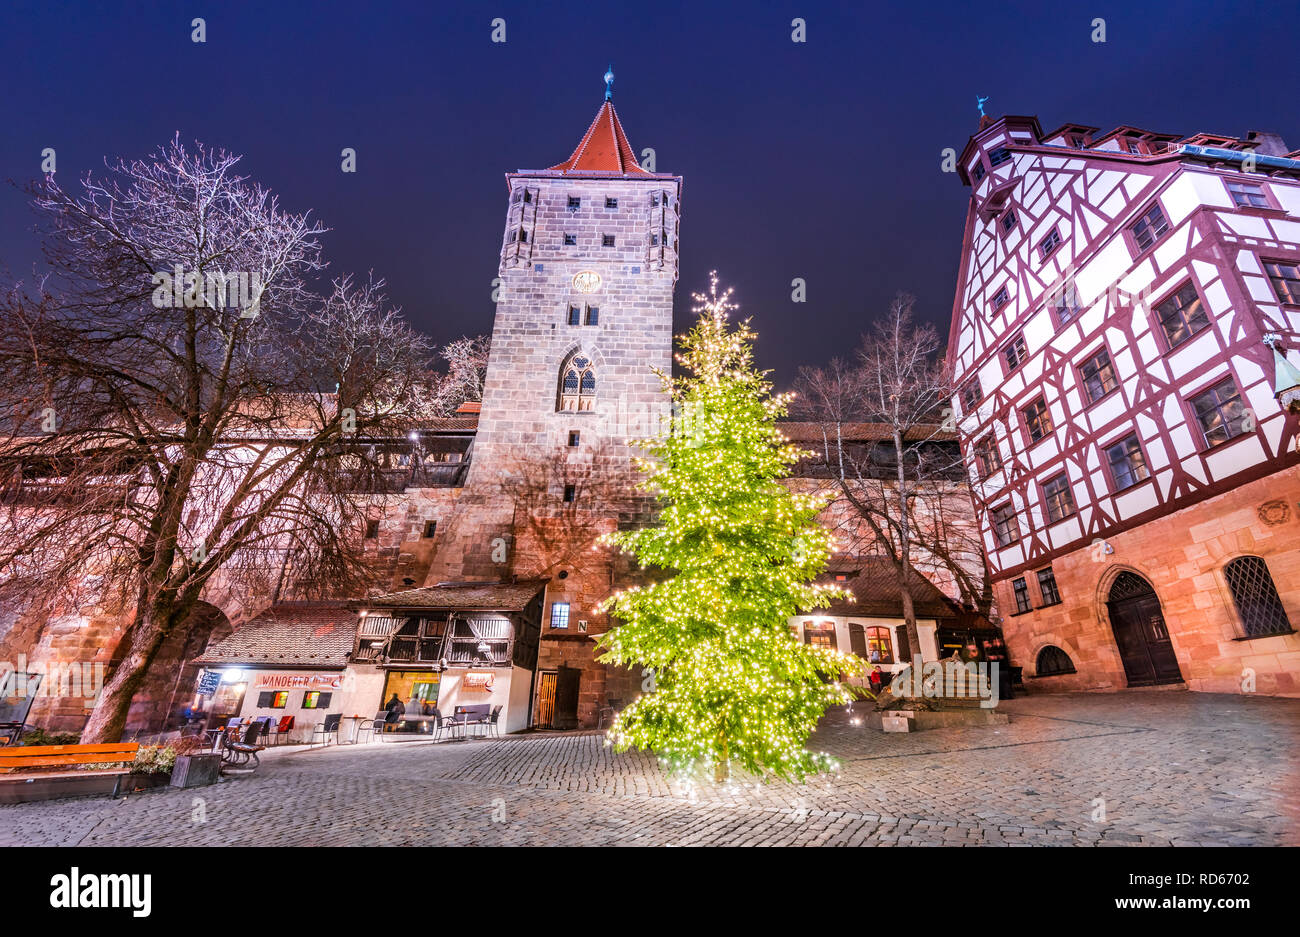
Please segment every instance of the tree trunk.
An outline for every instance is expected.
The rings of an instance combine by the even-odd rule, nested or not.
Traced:
[[[136,627],[132,629],[129,650],[102,690],[81,735],[81,743],[109,743],[121,740],[134,694],[141,686],[155,657],[168,634],[167,617],[152,613],[152,609],[147,609],[137,617]]]
[[[722,750],[714,766],[714,778],[715,782],[720,784],[726,782],[729,778],[729,763],[727,741],[725,735],[722,739]]]

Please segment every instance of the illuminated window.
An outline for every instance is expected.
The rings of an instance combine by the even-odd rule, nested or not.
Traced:
[[[568,629],[570,605],[566,602],[552,602],[551,628],[556,629]]]
[[[804,621],[804,635],[805,643],[834,650],[837,646],[834,623],[829,621]]]
[[[868,658],[872,663],[894,663],[891,630],[885,627],[877,626],[866,627]]]
[[[323,709],[328,708],[332,699],[332,693],[325,693],[318,691],[307,691],[304,693],[302,709]]]

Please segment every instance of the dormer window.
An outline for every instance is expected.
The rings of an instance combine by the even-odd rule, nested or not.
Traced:
[[[991,151],[989,155],[989,160],[990,166],[995,168],[1009,161],[1012,155],[1008,148],[1000,147]]]
[[[972,171],[972,175],[976,183],[982,181],[986,174],[985,168],[982,162],[977,162]]]
[[[1083,149],[1086,145],[1084,137],[1079,134],[1071,134],[1067,136],[1068,144],[1075,148]]]

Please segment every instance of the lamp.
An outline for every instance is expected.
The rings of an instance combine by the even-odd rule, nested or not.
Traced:
[[[1279,346],[1282,337],[1276,333],[1269,333],[1262,336],[1262,341],[1273,351],[1275,368],[1274,395],[1281,405],[1292,412],[1300,412],[1300,371],[1287,358]]]

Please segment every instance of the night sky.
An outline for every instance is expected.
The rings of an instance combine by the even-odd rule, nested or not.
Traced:
[[[779,3],[377,3],[144,3],[96,8],[47,1],[9,4],[0,12],[0,178],[23,183],[38,176],[41,149],[54,146],[65,187],[108,156],[141,157],[176,133],[245,155],[241,170],[271,188],[291,210],[311,210],[332,230],[323,241],[333,274],[374,269],[413,322],[440,342],[492,328],[491,291],[506,209],[505,171],[551,166],[569,155],[602,102],[605,65],[614,64],[616,105],[634,149],[655,148],[658,171],[683,175],[682,258],[674,325],[687,325],[691,293],[717,268],[759,330],[758,360],[785,386],[798,366],[846,353],[898,289],[916,293],[919,313],[948,332],[968,190],[938,169],[943,148],[960,150],[977,125],[976,94],[989,96],[988,113],[1037,115],[1047,131],[1069,120],[1109,128],[1125,123],[1168,133],[1278,131],[1292,148],[1300,147],[1296,68],[1300,4],[1154,3]],[[0,268],[27,277],[40,256],[24,194],[7,185],[0,192]],[[340,172],[340,149],[357,149],[358,173]],[[192,43],[190,20],[206,18],[207,44]],[[792,304],[790,282],[806,279],[808,303]],[[791,42],[792,18],[807,22],[807,43]],[[1091,42],[1093,18],[1106,19],[1107,43]],[[506,19],[507,42],[490,41],[494,17]]]

